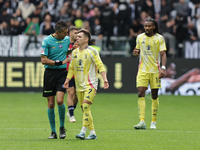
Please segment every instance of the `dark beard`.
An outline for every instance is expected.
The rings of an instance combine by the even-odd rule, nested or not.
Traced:
[[[144,33],[148,36],[150,36],[150,33],[146,33],[146,32]]]

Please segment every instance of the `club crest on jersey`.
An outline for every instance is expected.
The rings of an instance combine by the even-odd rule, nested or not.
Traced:
[[[82,60],[80,60],[82,59],[78,60],[78,65],[81,66],[82,64]]]
[[[85,54],[85,59],[87,59],[87,54]]]
[[[63,47],[62,44],[59,44],[59,48],[62,48]]]
[[[149,44],[147,47],[147,50],[150,50],[151,46]]]

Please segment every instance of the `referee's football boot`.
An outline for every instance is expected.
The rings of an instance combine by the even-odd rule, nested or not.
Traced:
[[[97,136],[93,134],[90,134],[86,139],[88,140],[97,139]]]
[[[54,132],[52,132],[50,137],[47,138],[49,139],[57,139],[57,134]]]
[[[60,139],[64,139],[66,136],[66,131],[65,133],[66,129],[64,127],[60,127],[60,136],[59,134]]]
[[[134,128],[137,129],[146,129],[146,126],[145,121],[141,121],[136,125],[134,125]]]
[[[75,136],[77,137],[75,138],[83,140],[85,139],[85,133],[81,132]]]

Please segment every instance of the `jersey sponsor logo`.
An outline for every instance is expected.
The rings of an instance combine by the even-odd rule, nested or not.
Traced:
[[[59,44],[59,48],[62,48],[63,47],[62,44]]]
[[[75,55],[74,58],[77,58],[77,55]]]
[[[147,50],[150,50],[151,46],[149,44],[147,47]]]
[[[85,59],[87,59],[87,54],[85,54]]]
[[[144,40],[142,43],[143,44],[145,44]]]
[[[78,65],[81,66],[82,64],[82,60],[80,58],[78,61]]]
[[[49,93],[53,91],[51,90],[49,91],[44,91],[44,93]]]

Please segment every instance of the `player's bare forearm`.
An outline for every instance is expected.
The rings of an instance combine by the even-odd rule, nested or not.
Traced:
[[[163,50],[164,51],[160,51],[160,53],[162,61],[162,66],[166,66],[167,59],[166,54],[167,53]]]
[[[71,58],[66,58],[63,62],[63,64],[67,64],[66,63],[71,61],[73,59]]]
[[[109,87],[109,85],[106,74],[106,71],[102,71],[101,74],[102,77],[104,81],[104,89],[108,89]]]
[[[41,61],[43,65],[56,65],[55,61],[47,58],[46,56],[41,56]],[[61,65],[66,64],[66,63],[71,61],[73,59],[71,58],[67,58],[63,61],[61,61],[59,65]]]
[[[140,54],[140,49],[136,49],[136,47],[133,51],[133,55],[136,57],[138,57]]]
[[[43,65],[55,65],[55,61],[47,58],[46,56],[41,56],[41,61]]]

